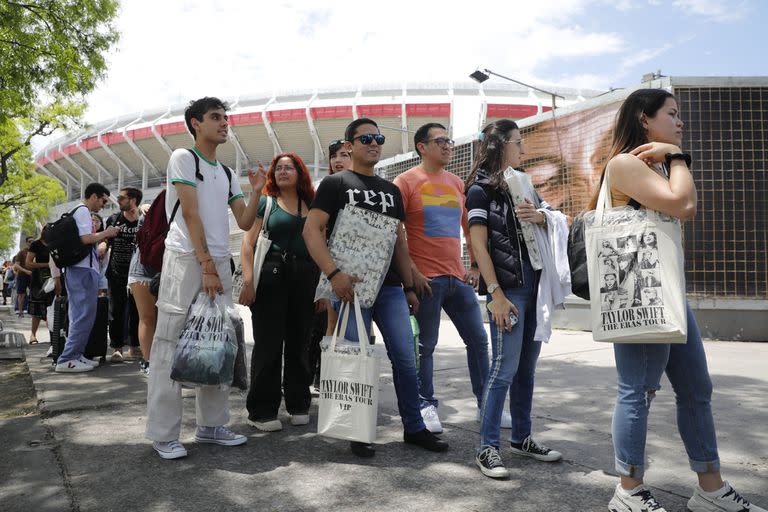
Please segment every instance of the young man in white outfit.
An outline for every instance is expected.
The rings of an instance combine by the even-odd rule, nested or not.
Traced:
[[[170,226],[166,241],[158,302],[157,324],[151,351],[152,371],[149,376],[148,388],[146,437],[153,441],[153,448],[164,460],[187,456],[187,451],[179,441],[182,412],[181,385],[169,379],[176,344],[183,329],[189,307],[201,290],[212,298],[221,293],[231,305],[232,281],[230,266],[228,205],[240,229],[247,231],[256,219],[258,201],[253,201],[246,207],[236,172],[229,179],[223,166],[216,159],[216,148],[227,141],[228,133],[227,105],[217,98],[205,97],[190,103],[185,112],[185,122],[195,140],[194,155],[188,149],[176,149],[170,158],[167,172],[166,213],[169,219],[178,199],[180,207]],[[228,391],[218,386],[196,387],[196,441],[229,446],[244,444],[247,438],[224,427],[229,421]],[[262,190],[266,180],[264,172],[249,171],[249,181],[253,190]]]

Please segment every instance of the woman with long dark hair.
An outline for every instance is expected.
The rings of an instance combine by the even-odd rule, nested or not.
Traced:
[[[697,473],[698,483],[687,505],[690,511],[737,511],[766,512],[762,508],[752,505],[721,478],[714,423],[711,408],[712,383],[709,374],[703,345],[693,312],[688,305],[687,320],[687,342],[683,344],[613,344],[618,377],[618,393],[613,417],[612,434],[615,456],[615,467],[621,478],[608,508],[615,512],[664,511],[643,482],[648,412],[663,373],[667,374],[676,398],[678,428],[687,452],[691,469]],[[659,89],[640,89],[629,95],[621,107],[617,117],[609,159],[600,181],[610,172],[612,207],[628,205],[652,209],[684,221],[694,218],[697,207],[696,189],[689,167],[690,157],[681,152],[683,123],[680,119],[678,106],[672,93]],[[591,201],[589,209],[596,209],[599,192],[599,186]],[[644,245],[656,247],[655,236],[642,241]]]
[[[511,448],[513,453],[534,458],[541,461],[555,461],[561,459],[561,454],[535,442],[531,434],[531,410],[535,368],[542,344],[535,340],[537,292],[540,271],[534,271],[525,244],[518,235],[521,231],[520,221],[543,224],[547,218],[530,203],[514,206],[504,179],[504,170],[519,167],[524,150],[520,132],[516,123],[510,120],[498,120],[483,129],[470,174],[466,181],[468,218],[472,247],[481,275],[479,293],[486,293],[492,344],[492,364],[481,402],[480,446],[475,461],[483,474],[493,478],[505,478],[509,476],[500,456],[500,424],[505,401],[508,394],[512,419]]]
[[[291,425],[307,425],[310,405],[308,350],[314,312],[314,295],[320,273],[308,254],[302,235],[305,219],[315,193],[308,170],[300,157],[293,153],[283,153],[273,158],[267,174],[267,180],[260,198],[258,215],[252,228],[244,236],[241,248],[243,283],[239,302],[251,308],[254,339],[254,348],[252,353],[250,389],[247,397],[248,423],[263,431],[282,430],[282,424],[277,416],[283,392],[287,411],[291,416]],[[266,214],[267,196],[273,198],[266,227],[272,243],[261,271],[258,287],[254,289],[253,263],[255,246]]]

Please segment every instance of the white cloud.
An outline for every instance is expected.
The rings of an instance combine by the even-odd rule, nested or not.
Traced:
[[[713,21],[728,22],[735,21],[743,18],[747,15],[749,10],[745,1],[707,0],[675,0],[672,4],[690,14],[702,17]]]
[[[485,66],[524,81],[535,79],[537,69],[558,59],[616,54],[626,48],[622,36],[612,31],[595,31],[573,24],[573,20],[588,12],[590,0],[544,0],[522,3],[488,0],[479,6],[443,4],[394,0],[381,4],[322,3],[306,0],[279,3],[235,1],[213,4],[203,1],[180,1],[133,0],[124,3],[118,25],[123,34],[117,50],[111,55],[109,76],[89,98],[89,121],[95,122],[119,115],[212,94],[226,97],[280,91],[375,83],[463,81],[476,66]]]

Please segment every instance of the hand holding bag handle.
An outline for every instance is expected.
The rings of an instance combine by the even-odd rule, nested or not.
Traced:
[[[367,351],[369,343],[369,339],[362,316],[359,300],[355,293],[353,301],[354,305],[342,302],[336,326],[329,347],[330,352],[334,352],[339,334],[343,337],[345,335],[348,323],[350,309],[354,306],[358,335],[358,342],[360,346],[359,354],[362,359],[367,358]]]

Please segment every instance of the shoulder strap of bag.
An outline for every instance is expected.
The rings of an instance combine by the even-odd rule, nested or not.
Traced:
[[[269,233],[267,229],[267,225],[270,214],[272,209],[273,201],[273,197],[268,194],[266,200],[265,213],[261,227],[261,231],[265,236],[269,237]]]
[[[199,157],[196,152],[192,149],[187,149],[192,155],[194,159],[195,163],[195,175],[196,179],[200,181],[204,181],[203,177],[200,171],[200,161]],[[181,200],[177,199],[168,222],[169,228],[173,221],[180,206],[180,201]],[[229,190],[229,194],[231,197],[231,173],[228,168],[225,167],[230,185]]]

